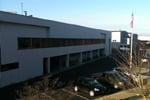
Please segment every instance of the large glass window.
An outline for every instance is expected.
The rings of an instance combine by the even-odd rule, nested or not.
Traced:
[[[69,65],[72,66],[80,64],[80,58],[79,60],[80,56],[80,53],[73,53],[75,54],[70,54],[69,59]]]
[[[64,55],[60,55],[62,56],[58,56],[52,57],[50,59],[50,70],[51,72],[55,72],[59,70],[64,69],[66,66],[66,57],[68,56]]]
[[[105,43],[105,39],[73,39],[57,38],[18,38],[18,49],[28,49],[33,48],[31,49],[38,48],[42,48],[57,47],[71,46],[86,45],[97,44],[101,44]]]
[[[82,58],[83,62],[89,61],[91,59],[90,55],[90,51],[87,51],[82,53]]]
[[[94,59],[98,58],[99,54],[98,56],[98,50],[93,50],[92,53],[92,58]]]
[[[18,38],[18,47],[24,49],[28,49],[32,47],[31,43],[32,44],[31,38]]]

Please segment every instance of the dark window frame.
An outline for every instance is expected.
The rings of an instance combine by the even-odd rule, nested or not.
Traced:
[[[74,39],[68,38],[70,39],[66,38],[33,38],[23,37],[25,38],[19,37],[18,40],[18,48],[19,50],[24,49],[29,49],[44,48],[58,47],[73,46],[77,46],[86,45],[99,44],[103,44],[105,43],[105,39]]]
[[[19,67],[19,63],[17,62],[13,63],[3,64],[0,65],[0,72],[10,71],[11,70],[18,69]]]

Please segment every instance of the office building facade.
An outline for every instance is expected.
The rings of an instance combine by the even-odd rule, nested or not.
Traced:
[[[111,53],[111,32],[105,30],[95,29],[85,27],[76,25],[69,24],[48,20],[37,18],[31,16],[27,16],[15,14],[4,12],[0,12],[0,69],[0,88],[11,84],[16,83],[30,79],[47,74],[51,74],[59,71],[71,68],[95,59],[99,58],[103,56],[109,56]]]

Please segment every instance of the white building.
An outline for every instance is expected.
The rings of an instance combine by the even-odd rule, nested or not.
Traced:
[[[129,51],[130,47],[131,37],[130,35],[132,34],[126,31],[112,31],[112,41],[111,39],[112,44],[112,48],[121,49],[119,50],[125,51]],[[138,44],[137,45],[138,41],[138,35],[137,34],[133,34],[133,48],[136,49],[136,48]]]
[[[49,74],[78,65],[90,60],[98,58],[105,55],[108,56],[111,52],[111,32],[103,30],[89,28],[75,25],[69,24],[48,20],[36,18],[30,16],[26,16],[20,15],[4,12],[0,12],[0,65],[1,63],[0,70],[0,88],[8,85],[26,80],[46,74]]]
[[[129,44],[130,46],[130,40],[129,33],[125,31],[113,31],[112,34],[112,48],[122,49],[121,50],[123,49],[126,50],[130,49],[128,47]]]
[[[142,41],[150,41],[150,36],[139,36],[138,39]]]
[[[143,57],[146,58],[150,59],[150,36],[139,36],[140,46],[140,51]]]

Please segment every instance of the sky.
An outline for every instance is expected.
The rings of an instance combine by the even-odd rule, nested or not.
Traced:
[[[0,0],[0,10],[5,11],[17,12],[19,14],[23,13],[22,12],[21,7],[21,3],[23,3],[23,9],[24,11],[28,11],[28,14],[35,16],[33,17],[38,17],[42,18],[47,19],[58,21],[85,26],[95,28],[109,30],[115,31],[116,30],[125,30],[127,31],[136,33],[143,36],[150,36],[150,27],[149,29],[150,23],[150,12],[149,14],[150,8],[150,0]],[[132,11],[134,15],[134,27],[132,30],[130,27],[131,17]]]

